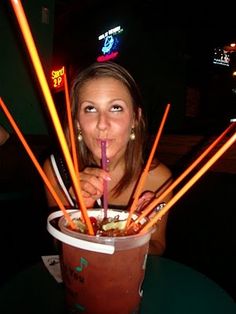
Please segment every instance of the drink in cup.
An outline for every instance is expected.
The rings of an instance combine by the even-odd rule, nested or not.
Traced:
[[[66,300],[69,309],[71,313],[97,314],[138,314],[142,297],[142,284],[145,273],[146,260],[148,252],[149,242],[153,229],[144,234],[136,234],[124,236],[93,236],[80,233],[74,230],[70,230],[66,224],[65,218],[61,217],[59,221],[59,226],[61,231],[73,240],[83,240],[83,248],[73,246],[67,240],[65,244],[62,240],[61,265],[63,280],[65,286]],[[108,217],[113,217],[118,215],[123,219],[128,216],[127,212],[108,210]],[[95,217],[101,214],[101,210],[88,210],[88,215]],[[103,246],[112,249],[109,253],[103,251]],[[77,211],[72,214],[73,218],[81,214]],[[93,244],[95,248],[91,247]],[[100,245],[102,248],[100,252]]]

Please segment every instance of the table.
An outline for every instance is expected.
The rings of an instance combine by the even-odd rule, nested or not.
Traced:
[[[145,278],[143,286],[144,291],[141,312],[143,314],[186,314],[236,314],[236,303],[222,288],[202,274],[184,265],[163,257],[149,256],[148,258]],[[38,263],[20,273],[0,288],[0,313],[5,314],[19,313],[30,314],[65,314],[63,294],[63,284],[58,284],[48,271],[42,262]]]

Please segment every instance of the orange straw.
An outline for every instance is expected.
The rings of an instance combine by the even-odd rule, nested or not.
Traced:
[[[134,223],[136,223],[140,222],[142,218],[146,217],[153,209],[156,206],[179,184],[204,158],[226,135],[235,125],[236,124],[235,122],[231,124],[216,138],[213,143],[211,143],[207,149],[191,164],[176,180],[170,185],[168,187],[161,195],[153,200],[154,203],[149,204],[137,219],[132,223],[131,223],[129,227],[131,228]]]
[[[36,167],[43,180],[54,198],[57,203],[59,207],[62,211],[65,217],[68,221],[70,224],[72,229],[75,229],[76,227],[75,223],[73,221],[70,216],[67,212],[64,206],[47,177],[32,151],[26,141],[24,137],[13,118],[7,108],[2,99],[1,97],[0,100],[0,104],[5,114],[12,126],[18,136],[29,156]]]
[[[147,162],[144,170],[140,178],[136,189],[134,195],[134,199],[129,211],[129,215],[127,219],[126,227],[127,229],[131,221],[132,215],[136,209],[139,196],[144,184],[152,161],[162,132],[170,107],[170,104],[167,104],[162,120],[155,139],[154,143]]]
[[[64,82],[65,98],[66,102],[67,116],[69,129],[69,133],[71,145],[72,156],[76,174],[79,182],[79,174],[78,161],[76,148],[75,141],[74,126],[73,126],[71,110],[71,106],[69,94],[68,84],[66,70],[65,68],[64,77]],[[77,201],[78,202],[79,202],[78,198]],[[76,194],[75,195],[77,198]]]
[[[176,194],[167,204],[164,208],[159,211],[154,217],[150,219],[150,221],[146,224],[144,226],[141,230],[140,233],[141,234],[145,232],[155,224],[171,207],[172,206],[183,196],[185,192],[187,192],[190,187],[208,170],[223,154],[236,140],[236,131],[225,143],[204,165],[202,167]],[[156,201],[154,200],[155,201],[151,202],[149,206],[152,206],[153,209],[156,205]]]
[[[80,207],[83,217],[88,228],[89,234],[94,235],[93,228],[87,212],[81,192],[78,178],[77,178],[76,174],[65,136],[62,129],[61,125],[51,94],[40,60],[37,51],[26,17],[22,6],[20,0],[10,0],[16,16],[23,36],[27,47],[37,76],[44,96],[56,131],[66,162],[68,167],[75,190],[76,198],[79,199]]]
[[[71,144],[72,156],[76,173],[77,175],[79,172],[78,165],[78,161],[76,148],[75,141],[74,129],[72,120],[71,107],[69,93],[67,77],[66,70],[65,68],[64,77],[64,83],[65,95],[67,114],[68,121],[70,140]]]

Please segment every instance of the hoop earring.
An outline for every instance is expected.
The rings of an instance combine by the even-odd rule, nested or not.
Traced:
[[[133,141],[135,140],[135,133],[134,128],[131,129],[130,140]]]
[[[78,132],[78,140],[80,143],[83,139],[81,129],[79,129]]]

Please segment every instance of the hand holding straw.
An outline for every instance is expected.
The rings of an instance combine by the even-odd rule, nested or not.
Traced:
[[[206,149],[180,176],[167,187],[163,193],[156,198],[155,198],[153,202],[156,202],[148,205],[145,209],[137,218],[134,222],[130,224],[129,228],[131,228],[135,222],[135,224],[139,222],[151,212],[155,206],[157,206],[183,179],[201,162],[210,152],[227,134],[234,127],[236,123],[231,123]]]
[[[2,99],[0,97],[0,105],[9,121],[16,133],[23,145],[25,149],[35,166],[43,180],[46,185],[57,203],[59,207],[62,211],[65,217],[68,221],[72,229],[76,228],[75,224],[68,213],[67,212],[64,206],[47,177],[32,151],[26,141],[24,137],[13,118],[7,108]]]
[[[107,180],[103,180],[103,200],[104,214],[104,218],[108,217],[107,216],[108,202],[108,185]],[[106,172],[107,170],[107,164],[106,147],[106,142],[107,141],[103,140],[101,142],[101,147],[102,165],[102,170],[103,168]]]
[[[143,172],[140,178],[136,189],[134,195],[134,199],[129,211],[129,215],[127,219],[126,228],[126,230],[129,226],[133,214],[136,209],[139,196],[144,184],[152,161],[162,132],[170,108],[170,104],[167,104],[161,123],[157,133],[156,136],[154,143],[147,162]]]
[[[72,160],[66,140],[65,136],[63,132],[59,118],[54,104],[50,90],[37,51],[30,29],[21,3],[19,0],[10,0],[16,16],[30,56],[33,65],[41,87],[47,105],[56,131],[57,136],[63,152],[73,184],[75,190],[76,198],[79,200],[81,212],[87,226],[89,234],[94,235],[94,231],[85,206],[80,187],[78,178],[76,174]]]
[[[140,235],[141,234],[145,232],[153,226],[175,203],[183,196],[185,192],[187,192],[190,187],[214,164],[223,154],[236,140],[236,131],[225,143],[198,171],[173,197],[161,211],[160,211],[146,224],[144,226],[140,231]],[[153,208],[157,205],[156,204],[155,200],[149,205]]]

